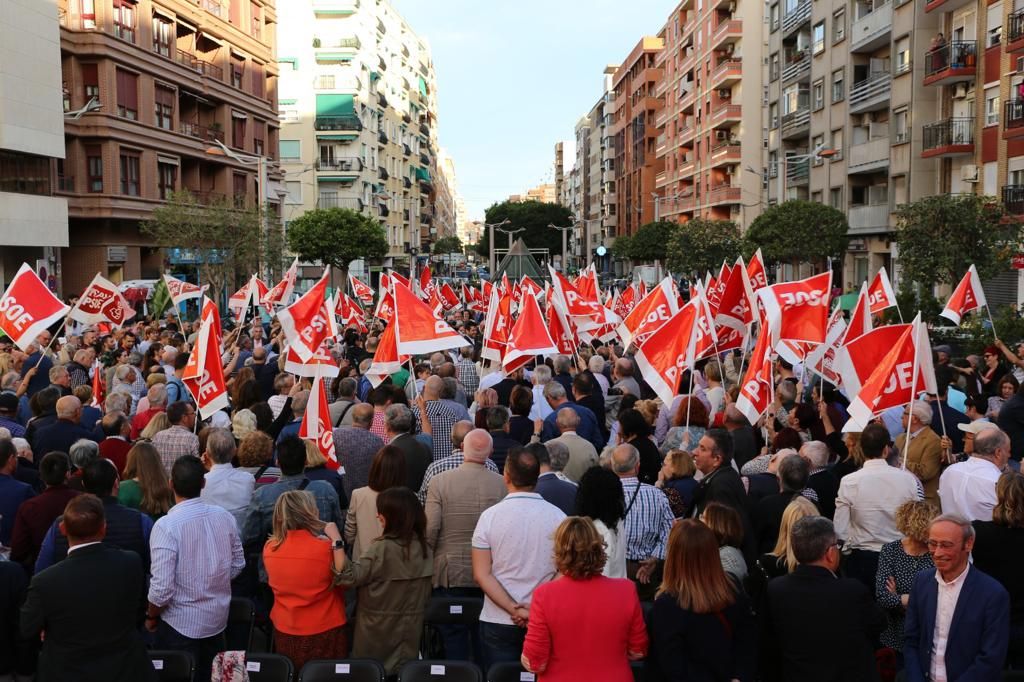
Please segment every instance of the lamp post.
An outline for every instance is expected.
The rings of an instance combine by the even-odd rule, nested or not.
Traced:
[[[508,252],[511,251],[513,244],[513,237],[514,235],[525,231],[525,228],[507,229],[502,229],[496,226],[496,230],[505,234],[508,236]],[[492,268],[491,275],[493,279],[494,271]],[[492,244],[492,254],[494,253]],[[511,222],[507,220],[503,222]]]
[[[498,223],[483,223],[484,228],[488,230],[489,240],[489,266],[492,277],[495,269],[495,241],[494,230],[512,222],[507,218]]]
[[[269,232],[269,226],[267,222],[266,208],[267,194],[267,173],[266,158],[262,155],[254,156],[238,154],[229,148],[219,140],[214,140],[216,147],[208,147],[205,153],[216,155],[224,155],[243,165],[256,166],[258,179],[258,212],[261,229],[265,236]],[[269,264],[264,264],[264,276],[269,275]]]
[[[549,223],[548,227],[560,231],[562,238],[562,273],[568,275],[567,258],[567,232],[575,228],[579,221],[578,217],[574,215],[570,216],[571,222],[569,226],[559,226]]]

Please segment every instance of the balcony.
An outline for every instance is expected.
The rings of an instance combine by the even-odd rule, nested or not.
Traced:
[[[1020,137],[1024,137],[1024,99],[1012,99],[1004,103],[1003,130],[1003,139]]]
[[[403,188],[407,189],[411,189],[412,187],[412,180],[408,177],[404,177],[402,178],[403,184]]]
[[[738,58],[731,58],[720,61],[714,71],[711,77],[711,88],[717,88],[730,86],[741,80],[742,74],[742,60]]]
[[[857,53],[868,53],[889,44],[892,30],[892,3],[887,1],[883,5],[878,7],[853,22],[850,31],[850,52]]]
[[[875,172],[889,167],[890,145],[890,138],[886,136],[860,143],[853,139],[849,147],[847,165],[847,172],[851,174]]]
[[[378,101],[378,105],[382,108],[388,108],[388,101],[385,96],[383,92],[379,92],[377,97]]]
[[[806,185],[809,183],[810,165],[810,159],[805,159],[800,161],[786,162],[786,185],[793,187]]]
[[[378,205],[378,212],[380,217],[388,217],[390,214],[390,209],[383,203]]]
[[[677,200],[677,205],[679,212],[692,212],[696,206],[696,198],[691,187],[688,194],[684,194]]]
[[[969,4],[970,0],[929,0],[925,5],[925,12],[931,12],[938,11],[945,12],[949,12]]]
[[[204,126],[194,123],[186,121],[179,121],[179,132],[184,134],[206,142],[218,141],[224,144],[225,140],[225,135],[223,129]]]
[[[974,80],[976,73],[976,41],[952,41],[943,46],[929,51],[925,54],[925,72],[924,85],[946,85],[953,83]]]
[[[204,75],[219,81],[223,81],[224,77],[222,68],[204,60],[196,59],[196,67],[199,72]]]
[[[849,110],[851,114],[860,113],[884,109],[888,109],[889,105],[891,86],[891,75],[886,72],[872,74],[869,78],[856,82],[851,86],[849,98]]]
[[[655,176],[655,184],[656,188],[662,188],[666,185],[668,181],[668,177],[666,172],[662,171]]]
[[[181,49],[176,49],[174,53],[174,61],[190,69],[198,71],[197,59],[196,55]]]
[[[385,145],[389,142],[387,134],[384,130],[379,130],[377,135],[379,144]]]
[[[206,190],[196,190],[189,188],[185,188],[195,199],[198,204],[206,206],[223,203],[228,199],[224,193]]]
[[[1012,53],[1024,51],[1024,9],[1013,12],[1007,17],[1007,25],[1005,30],[1006,40],[1005,49],[1007,53]]]
[[[738,143],[728,142],[721,142],[712,147],[711,154],[711,166],[716,167],[735,164],[741,162],[741,145]]]
[[[350,15],[355,13],[358,9],[360,5],[360,0],[313,0],[313,10],[315,15],[337,16],[338,15]]]
[[[694,155],[691,153],[687,153],[684,157],[679,166],[677,171],[679,179],[686,179],[693,175],[695,170]]]
[[[810,20],[812,4],[810,0],[804,0],[795,8],[783,16],[782,23],[782,29],[783,37],[787,37],[792,33]]]
[[[1019,216],[1024,215],[1024,185],[1007,185],[1002,188],[1002,202],[1007,212],[1011,214]]]
[[[320,158],[316,160],[316,171],[341,171],[358,172],[364,170],[363,161],[359,158],[354,157],[350,158]]]
[[[387,181],[390,177],[389,173],[382,164],[378,169],[378,175],[379,179],[383,181]]]
[[[430,131],[428,126],[425,122],[419,124],[419,131],[421,135],[429,137]]]
[[[890,212],[888,202],[872,205],[850,206],[848,213],[849,234],[874,234],[889,232],[889,218]]]
[[[317,131],[360,131],[364,128],[358,117],[354,115],[343,115],[341,116],[317,116],[314,120],[314,129]]]
[[[923,126],[923,144],[922,157],[944,157],[974,154],[974,139],[975,117],[970,117],[953,118]]]
[[[695,134],[695,128],[692,120],[683,125],[683,127],[679,129],[678,135],[680,144],[685,144],[693,139]]]
[[[718,49],[722,44],[734,42],[742,37],[743,28],[741,19],[728,19],[730,20],[720,22],[712,34],[711,45],[711,49]]]
[[[802,51],[792,58],[787,60],[786,66],[782,69],[781,76],[783,83],[801,78],[810,74],[811,60],[807,51]]]
[[[799,109],[783,116],[781,121],[782,127],[782,139],[788,139],[806,135],[809,129],[810,111],[806,104],[805,100]]]
[[[679,110],[686,113],[692,109],[696,99],[696,93],[692,83],[688,84],[690,89],[684,93],[680,99],[680,103]]]
[[[723,185],[712,188],[708,195],[707,204],[711,206],[726,204],[735,204],[741,202],[741,188],[727,185]]]
[[[422,151],[419,156],[420,164],[423,166],[430,166],[431,160],[428,154]]]
[[[714,108],[709,119],[711,127],[723,127],[733,123],[739,123],[742,119],[742,105],[729,104],[727,105],[721,105]]]

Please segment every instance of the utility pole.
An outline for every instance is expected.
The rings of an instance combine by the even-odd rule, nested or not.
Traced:
[[[503,226],[512,222],[507,218],[499,223],[484,223],[484,227],[489,230],[489,272],[493,275],[495,268],[495,237],[494,232],[495,228]]]
[[[573,215],[571,218],[571,224],[567,226],[558,226],[549,223],[548,228],[559,230],[562,234],[562,273],[568,275],[567,256],[567,232],[575,227],[578,222],[577,216]]]

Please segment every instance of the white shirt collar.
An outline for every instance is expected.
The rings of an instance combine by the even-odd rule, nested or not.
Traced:
[[[935,577],[938,584],[941,586],[952,588],[963,584],[966,579],[967,574],[970,569],[970,562],[968,562],[963,571],[955,578],[951,581],[948,582],[943,579],[940,572],[936,569]]]
[[[87,547],[93,545],[100,544],[101,541],[95,541],[91,542],[83,543],[76,545],[68,547],[67,554],[69,555],[73,552],[82,548]]]

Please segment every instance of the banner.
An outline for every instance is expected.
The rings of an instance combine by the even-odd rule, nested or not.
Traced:
[[[282,280],[271,289],[262,297],[260,301],[270,314],[273,312],[273,306],[278,305],[286,305],[292,296],[297,276],[298,258],[296,257],[284,276]]]
[[[197,409],[204,420],[218,411],[228,407],[229,402],[221,359],[219,344],[213,335],[213,321],[208,319],[203,321],[196,343],[183,373],[182,380],[197,403]]]
[[[396,345],[398,353],[406,355],[421,355],[470,345],[468,341],[443,320],[435,316],[430,308],[413,294],[411,290],[399,284],[394,284],[393,289],[395,304],[395,313],[394,320]]]
[[[38,335],[67,314],[69,307],[56,297],[28,264],[23,264],[0,299],[0,328],[13,342],[20,349],[26,352]]]
[[[333,310],[333,300],[327,298],[326,293],[330,275],[330,266],[327,266],[320,280],[293,304],[279,311],[278,316],[282,329],[290,345],[304,362],[308,362],[325,339],[337,337],[338,329]]]
[[[374,300],[374,292],[372,288],[355,277],[349,274],[349,281],[354,295],[363,305],[368,306],[372,305]]]
[[[306,409],[299,430],[299,438],[315,441],[319,451],[326,461],[326,467],[336,471],[340,466],[336,456],[331,423],[327,399],[322,377],[316,373]]]
[[[883,265],[879,270],[868,289],[868,299],[871,313],[875,314],[879,313],[888,308],[897,306],[897,302],[895,294],[885,269]]]
[[[545,325],[535,296],[526,296],[523,301],[523,308],[511,331],[502,360],[503,369],[507,374],[527,364],[538,355],[554,355],[560,353]]]
[[[746,372],[740,384],[739,394],[735,403],[738,410],[745,415],[751,425],[756,425],[774,399],[774,387],[771,354],[771,343],[770,332],[766,321],[762,318],[758,338]]]
[[[200,298],[205,294],[209,287],[208,285],[200,286],[181,280],[175,278],[167,274],[163,274],[162,279],[166,287],[172,301],[175,307],[188,300]]]
[[[121,294],[116,285],[97,273],[90,284],[79,298],[77,303],[68,314],[70,318],[78,322],[88,325],[106,322],[118,327],[123,326],[125,322],[135,316],[135,311]]]
[[[952,321],[955,325],[959,325],[963,315],[974,310],[987,306],[987,302],[980,278],[973,263],[952,294],[944,309],[940,315]]]
[[[829,315],[829,304],[832,276],[831,272],[825,272],[802,280],[780,283],[766,287],[757,292],[757,296],[764,309],[773,345],[783,340],[820,344],[824,342]]]

